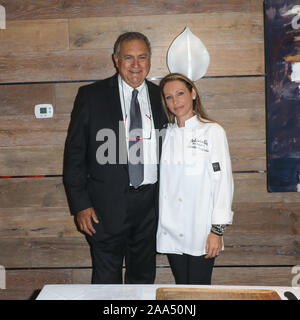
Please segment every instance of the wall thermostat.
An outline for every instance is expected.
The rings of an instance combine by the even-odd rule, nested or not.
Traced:
[[[37,104],[39,105],[35,105],[35,114],[36,118],[49,118],[53,117],[53,106],[50,104]]]

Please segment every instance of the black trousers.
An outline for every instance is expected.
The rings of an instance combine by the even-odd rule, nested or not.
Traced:
[[[156,236],[157,220],[154,207],[154,202],[156,189],[156,185],[149,185],[139,191],[130,190],[127,192],[128,208],[126,222],[123,229],[119,234],[113,235],[106,233],[101,226],[101,221],[97,224],[93,224],[96,229],[96,233],[92,236],[86,236],[91,248],[92,265],[93,263],[92,284],[123,284],[122,266],[125,257],[125,265],[126,269],[124,282],[127,284],[153,284],[155,279],[156,267]]]
[[[214,263],[215,258],[211,258],[205,259],[205,255],[199,256],[193,256],[185,254],[181,255],[177,254],[168,254],[167,256],[173,274],[175,279],[176,284],[186,284],[211,285],[211,279]]]

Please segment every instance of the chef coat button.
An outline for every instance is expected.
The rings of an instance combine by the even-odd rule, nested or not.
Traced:
[[[178,198],[178,201],[181,202],[183,201],[182,198]]]
[[[184,236],[181,232],[179,235],[179,237],[183,237]]]
[[[162,233],[165,235],[167,235],[167,232],[165,231]]]

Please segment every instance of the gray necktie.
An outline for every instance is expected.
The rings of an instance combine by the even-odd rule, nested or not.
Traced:
[[[130,138],[129,143],[129,164],[128,162],[130,183],[136,188],[143,182],[144,178],[143,152],[143,140],[140,140],[139,137],[142,137],[142,120],[140,108],[139,103],[137,98],[138,90],[134,89],[132,93],[132,98],[130,108],[130,123],[129,134]]]

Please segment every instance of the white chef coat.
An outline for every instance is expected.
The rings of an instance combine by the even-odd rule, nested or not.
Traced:
[[[163,253],[187,254],[198,256],[206,254],[206,241],[212,224],[231,224],[233,216],[231,208],[233,193],[233,181],[230,157],[225,131],[219,124],[210,122],[202,123],[195,116],[185,121],[185,127],[178,127],[177,123],[168,125],[165,139],[163,143],[160,167],[159,216],[157,239],[157,251]]]

